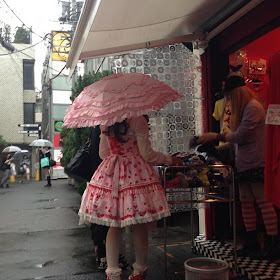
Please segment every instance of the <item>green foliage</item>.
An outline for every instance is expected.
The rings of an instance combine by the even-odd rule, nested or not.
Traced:
[[[87,74],[83,76],[79,76],[77,81],[72,89],[72,95],[70,99],[72,100],[72,103],[76,97],[80,94],[85,87],[89,85],[102,79],[106,76],[110,75],[112,73],[109,71],[102,71],[104,72],[99,72],[95,74]]]
[[[91,128],[86,128],[68,129],[63,126],[62,132],[59,134],[62,140],[63,152],[63,156],[61,160],[61,165],[67,166],[68,164],[75,155],[81,146],[85,144],[90,135]],[[71,97],[72,103],[76,97],[82,92],[85,87],[89,85],[102,79],[102,78],[111,74],[110,71],[103,71],[102,73],[98,72],[97,74],[87,74],[83,76],[79,76],[77,81],[72,89],[72,95]],[[84,191],[85,187],[85,183],[80,183],[78,189],[79,193]]]
[[[65,166],[67,166],[67,165],[75,155],[81,146],[85,144],[90,134],[91,128],[86,128],[68,129],[64,127],[63,126],[60,136],[62,140],[63,148],[63,156],[61,159],[61,164]]]
[[[0,145],[6,146],[9,144],[4,140],[2,135],[0,135]]]
[[[77,190],[80,195],[84,195],[83,194],[86,188],[87,184],[86,182],[82,182],[78,184],[77,189]]]
[[[14,42],[15,43],[30,44],[31,42],[30,30],[29,30],[23,26],[21,27],[17,27],[17,30],[15,35]]]

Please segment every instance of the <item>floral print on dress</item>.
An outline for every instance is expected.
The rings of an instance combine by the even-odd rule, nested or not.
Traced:
[[[121,143],[112,137],[108,137],[109,144],[111,153],[103,161],[94,174],[83,195],[81,205],[79,212],[80,220],[80,224],[88,222],[116,227],[125,227],[133,224],[144,223],[155,221],[170,215],[170,213],[163,188],[159,182],[158,176],[154,168],[141,157],[135,137],[129,136],[126,143]]]

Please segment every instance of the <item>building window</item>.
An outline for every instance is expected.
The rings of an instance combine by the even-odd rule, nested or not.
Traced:
[[[34,64],[35,60],[28,60],[24,59],[23,62],[23,89],[26,90],[33,90],[35,89],[34,84]]]
[[[24,124],[34,124],[35,122],[35,103],[24,103]],[[34,130],[34,128],[28,128],[25,130]]]
[[[36,105],[35,103],[35,113],[42,113],[42,104],[41,103],[37,103]]]

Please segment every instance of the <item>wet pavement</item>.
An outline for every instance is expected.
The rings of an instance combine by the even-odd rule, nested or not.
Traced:
[[[10,189],[0,189],[0,280],[18,280],[37,279],[60,280],[104,280],[105,276],[103,272],[98,271],[95,261],[94,248],[90,235],[90,230],[85,226],[78,226],[78,220],[77,211],[79,207],[80,197],[75,188],[69,185],[67,180],[54,180],[52,188],[43,188],[44,182],[33,182],[29,184],[22,184],[16,183],[10,184]],[[168,236],[168,279],[184,280],[184,261],[192,257],[197,257],[191,250],[189,230],[189,218],[181,215],[175,220],[168,220],[169,227]],[[148,261],[149,269],[146,280],[159,280],[164,279],[163,229],[160,222],[157,234],[150,234],[149,257]],[[134,262],[132,234],[131,229],[127,228],[124,232],[122,247],[122,251],[130,264]],[[131,272],[130,265],[123,273],[123,278],[127,279]]]

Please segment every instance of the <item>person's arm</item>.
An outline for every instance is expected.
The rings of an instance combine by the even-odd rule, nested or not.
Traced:
[[[206,133],[197,138],[195,142],[196,142],[197,145],[212,141],[217,140],[225,142],[236,143],[241,144],[247,141],[248,137],[253,133],[256,126],[258,126],[261,121],[265,116],[264,109],[258,105],[254,105],[250,104],[249,106],[247,105],[244,110],[242,119],[238,128],[236,132],[224,133],[225,134],[214,133],[212,132]]]
[[[14,159],[12,158],[8,159],[5,161],[5,164],[11,163],[10,162]]]
[[[104,133],[101,132],[104,131],[104,127],[103,129],[101,128],[100,140],[99,149],[99,155],[102,160],[110,154],[110,150],[107,137]]]
[[[152,164],[164,164],[171,165],[175,162],[175,158],[174,161],[171,155],[166,155],[160,152],[157,152],[152,149],[149,137],[149,132],[147,120],[143,117],[142,116],[132,120],[130,124],[131,126],[132,131],[134,131],[137,140],[137,144],[141,155],[146,161]]]
[[[233,148],[232,147],[232,143],[228,142],[225,143],[217,146],[215,146],[215,147],[217,151],[229,149]]]

